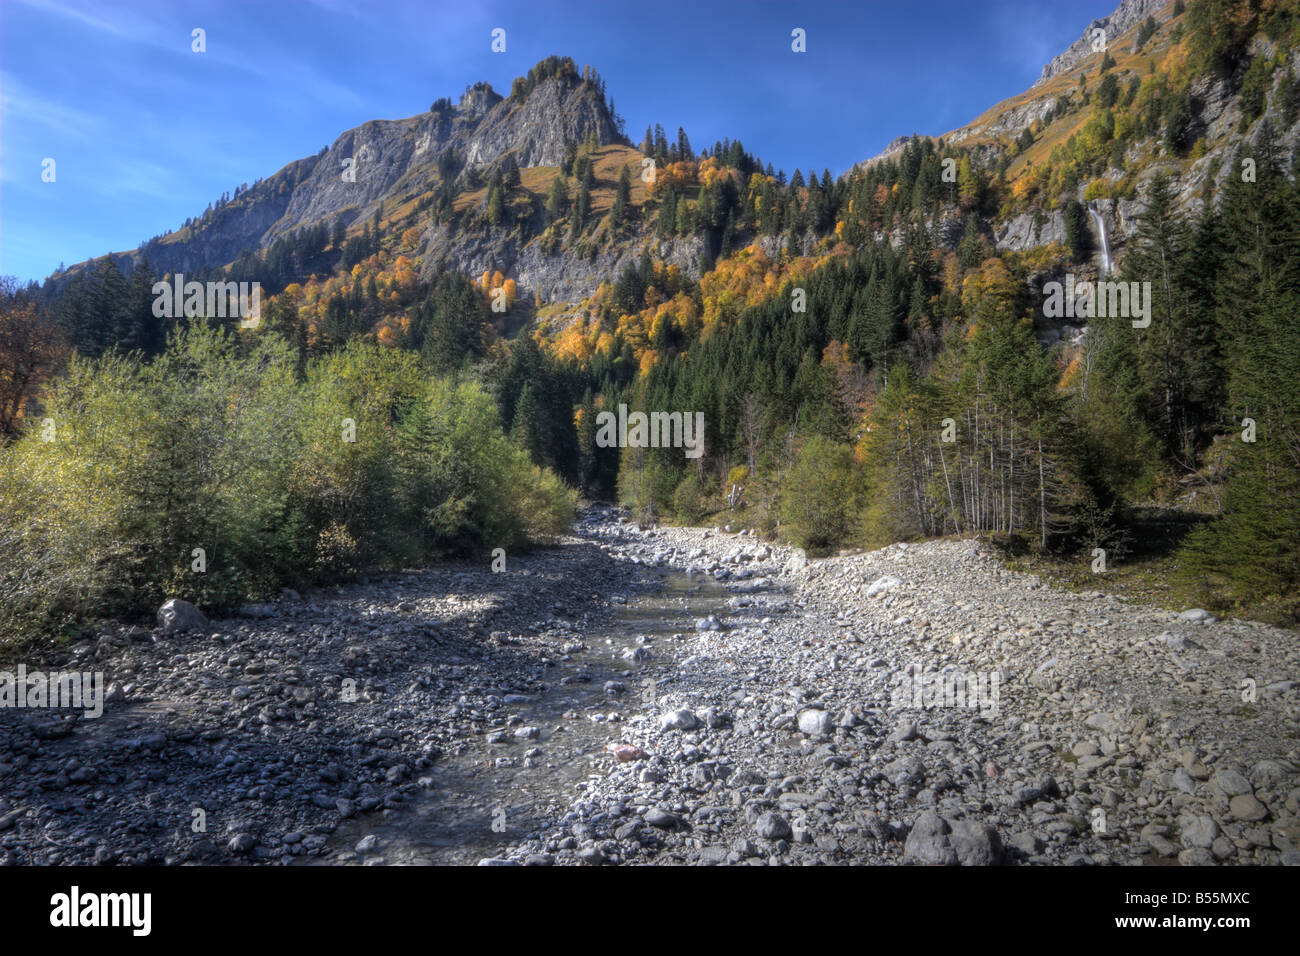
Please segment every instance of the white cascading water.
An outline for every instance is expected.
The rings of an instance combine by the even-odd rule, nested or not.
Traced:
[[[1109,275],[1111,268],[1111,262],[1107,234],[1103,217],[1093,205],[1089,204],[1088,209],[1096,225],[1101,239],[1103,260],[1103,265],[1102,276]]]

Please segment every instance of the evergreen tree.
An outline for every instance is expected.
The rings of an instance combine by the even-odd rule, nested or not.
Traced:
[[[1072,260],[1076,263],[1083,263],[1090,257],[1092,249],[1092,241],[1087,225],[1088,214],[1082,205],[1076,200],[1072,199],[1067,201],[1063,209],[1064,228],[1067,248],[1069,248]]]
[[[1145,212],[1125,262],[1125,277],[1131,281],[1151,283],[1151,326],[1132,330],[1138,341],[1137,357],[1146,395],[1147,421],[1171,455],[1188,466],[1193,462],[1203,412],[1191,406],[1189,391],[1209,386],[1205,379],[1219,377],[1213,358],[1214,319],[1209,310],[1196,310],[1188,300],[1186,256],[1189,246],[1186,226],[1173,209],[1173,199],[1167,178],[1157,176],[1150,184]]]
[[[580,184],[578,194],[573,206],[571,222],[571,231],[573,236],[579,236],[585,229],[590,209],[591,202],[590,191],[587,183],[584,179]]]
[[[488,222],[494,226],[500,225],[503,217],[503,191],[500,185],[496,184],[489,190],[486,213]]]
[[[513,153],[506,155],[503,165],[501,179],[503,189],[507,192],[519,188],[521,184],[521,178],[518,166]]]
[[[563,174],[557,174],[551,185],[546,204],[546,212],[548,221],[553,223],[558,221],[564,217],[568,211],[569,199],[567,181]]]
[[[616,233],[626,220],[630,198],[631,182],[629,168],[626,164],[621,169],[615,196],[610,215],[611,226]]]
[[[417,311],[412,331],[413,344],[420,348],[426,363],[435,370],[442,371],[457,369],[467,362],[479,359],[486,353],[491,334],[491,314],[479,289],[465,277],[455,273],[442,273]]]
[[[527,452],[534,464],[542,464],[542,449],[541,426],[532,385],[525,385],[516,405],[514,420],[510,433],[512,441],[519,447]]]

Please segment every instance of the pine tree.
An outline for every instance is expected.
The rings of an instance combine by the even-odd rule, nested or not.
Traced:
[[[1137,357],[1148,404],[1147,420],[1169,453],[1189,467],[1194,459],[1198,423],[1196,413],[1188,404],[1188,391],[1194,377],[1217,376],[1215,368],[1200,368],[1205,361],[1194,353],[1198,345],[1210,346],[1214,330],[1209,311],[1195,309],[1187,298],[1185,257],[1189,246],[1186,225],[1173,209],[1173,199],[1167,178],[1158,175],[1149,186],[1146,209],[1125,263],[1125,277],[1131,281],[1151,283],[1151,322],[1149,328],[1132,330],[1138,341]]]
[[[679,126],[677,133],[677,151],[679,159],[683,161],[693,160],[694,156],[689,140],[683,127]]]
[[[500,225],[503,217],[503,189],[498,185],[494,185],[489,191],[486,214],[489,223],[494,226]]]
[[[1286,180],[1267,158],[1258,157],[1258,182],[1245,184],[1229,177],[1219,233],[1223,251],[1216,287],[1219,336],[1228,380],[1226,430],[1231,467],[1223,513],[1216,521],[1190,535],[1180,555],[1183,581],[1200,592],[1211,607],[1252,607],[1279,623],[1293,625],[1300,616],[1300,433],[1300,318],[1300,259],[1293,253],[1300,241],[1300,187]],[[1254,423],[1254,441],[1248,441],[1247,419]]]
[[[511,440],[519,447],[527,452],[534,464],[543,464],[540,419],[532,385],[528,384],[524,386],[516,405],[514,419],[510,433]]]
[[[616,233],[626,220],[630,198],[631,182],[629,168],[626,164],[621,169],[615,196],[610,215],[611,226]]]
[[[958,248],[958,255],[963,267],[969,270],[978,267],[985,259],[985,247],[977,216],[971,214],[967,219],[964,235]]]
[[[557,174],[551,185],[546,204],[546,212],[548,221],[552,223],[559,221],[566,215],[569,203],[567,180],[563,174]]]
[[[503,165],[501,180],[504,190],[508,192],[515,189],[519,188],[521,184],[521,178],[519,169],[513,153],[507,155]]]
[[[591,200],[589,187],[585,181],[581,181],[578,194],[573,206],[571,224],[571,231],[573,236],[579,236],[585,229],[590,209]]]
[[[127,320],[117,335],[119,347],[126,351],[139,350],[146,356],[154,356],[161,352],[165,344],[164,319],[155,316],[153,311],[154,295],[152,289],[157,279],[147,261],[142,259],[134,268],[131,276],[127,300],[120,318]]]

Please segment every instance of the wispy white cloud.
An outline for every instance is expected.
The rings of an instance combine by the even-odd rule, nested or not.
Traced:
[[[20,4],[43,14],[71,21],[93,30],[133,42],[163,48],[173,45],[159,36],[154,21],[136,16],[133,12],[120,6],[104,11],[104,15],[98,15],[98,8],[74,7],[51,0],[15,0]]]
[[[28,86],[8,72],[0,72],[0,119],[8,135],[12,131],[14,123],[45,127],[86,140],[93,132],[100,124],[102,120],[95,114],[48,97]]]
[[[134,193],[174,203],[182,191],[177,184],[177,168],[131,156],[127,158],[113,159],[102,167],[103,185],[102,192],[106,195],[121,193]]]
[[[15,0],[20,4],[51,17],[68,21],[109,36],[123,42],[156,50],[181,58],[202,55],[224,68],[242,71],[264,80],[273,78],[276,74],[255,58],[244,55],[242,50],[230,50],[231,45],[218,42],[219,38],[207,37],[205,53],[199,54],[192,49],[192,28],[168,30],[155,19],[142,17],[119,5],[111,8],[75,8],[53,0]]]

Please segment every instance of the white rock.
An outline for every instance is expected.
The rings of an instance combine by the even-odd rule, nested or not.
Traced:
[[[903,583],[899,578],[889,575],[885,575],[875,580],[872,584],[868,586],[865,592],[865,596],[869,598],[874,597],[890,589],[898,586]]]
[[[804,710],[799,716],[798,723],[800,731],[811,736],[829,735],[833,731],[834,723],[832,716],[829,712],[818,709]]]
[[[698,719],[692,711],[686,708],[680,708],[659,716],[659,728],[661,732],[673,730],[689,730],[695,728],[698,724]]]

